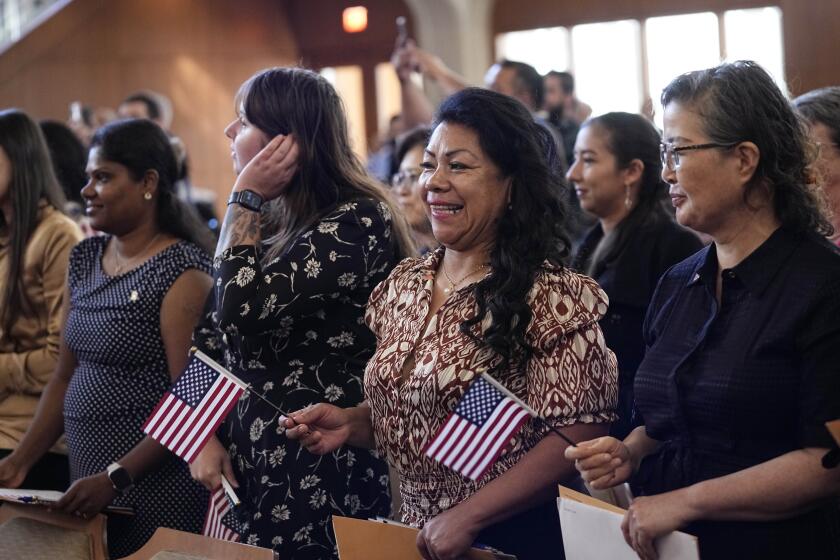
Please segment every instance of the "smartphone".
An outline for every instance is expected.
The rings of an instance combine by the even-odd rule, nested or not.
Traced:
[[[408,39],[408,35],[407,24],[405,16],[398,16],[396,19],[396,23],[398,43],[401,47],[405,45]]]
[[[70,120],[75,122],[82,123],[84,120],[82,106],[81,102],[77,101],[70,102],[69,110],[70,114]]]

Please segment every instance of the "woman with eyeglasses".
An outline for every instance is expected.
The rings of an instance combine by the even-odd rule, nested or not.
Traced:
[[[431,131],[428,127],[418,127],[408,132],[398,139],[394,162],[397,168],[391,179],[391,191],[408,224],[420,255],[424,255],[439,245],[433,235],[430,221],[424,209],[424,196],[422,187],[419,182],[425,146],[429,138]]]
[[[840,512],[836,497],[840,489],[840,469],[824,469],[820,461],[833,443],[823,423],[840,417],[840,253],[823,237],[832,231],[811,188],[809,142],[805,130],[771,77],[754,62],[737,62],[679,76],[663,90],[665,171],[678,223],[712,236],[713,244],[671,268],[661,279],[645,320],[646,353],[635,379],[636,409],[643,423],[622,441],[604,436],[565,451],[594,489],[605,489],[629,480],[637,497],[621,525],[627,541],[643,559],[656,558],[656,538],[678,528],[697,535],[702,559],[835,559],[840,557]]]
[[[811,137],[817,144],[819,149],[818,154],[817,167],[822,183],[822,189],[830,210],[829,215],[835,232],[830,239],[836,244],[840,246],[840,87],[826,87],[809,92],[798,97],[793,102],[795,109],[808,123]]]
[[[610,434],[618,438],[624,438],[632,430],[633,378],[646,349],[642,335],[642,324],[651,297],[660,277],[670,267],[703,247],[696,235],[675,223],[672,213],[665,207],[667,188],[661,177],[660,135],[651,122],[637,114],[613,112],[586,121],[577,136],[573,162],[566,176],[573,185],[583,209],[599,220],[585,235],[572,260],[572,267],[596,280],[609,297],[609,310],[600,322],[608,347],[615,352],[619,367],[619,385],[618,420],[612,423]]]

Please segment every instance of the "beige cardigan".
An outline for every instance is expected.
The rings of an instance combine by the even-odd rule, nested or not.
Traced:
[[[83,238],[80,229],[71,219],[42,201],[39,208],[38,223],[26,247],[22,271],[24,299],[21,312],[7,333],[0,330],[0,449],[13,449],[18,444],[33,418],[41,393],[54,371],[59,351],[65,283],[70,251]],[[7,232],[0,232],[0,295],[9,280],[7,271],[8,267],[9,240]]]

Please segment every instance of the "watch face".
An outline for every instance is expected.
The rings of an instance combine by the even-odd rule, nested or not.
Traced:
[[[120,467],[111,471],[109,474],[109,478],[116,489],[122,491],[127,489],[133,486],[133,482],[129,474],[124,468]]]

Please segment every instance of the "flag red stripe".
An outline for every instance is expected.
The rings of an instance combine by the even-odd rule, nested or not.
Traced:
[[[173,412],[173,408],[178,408],[180,404],[180,399],[168,392],[159,404],[159,409],[156,417],[151,417],[147,425],[146,433],[159,440],[161,426],[167,424]]]
[[[512,434],[518,430],[523,423],[527,421],[530,416],[527,410],[518,409],[518,412],[508,424],[506,428],[496,440],[494,444],[489,450],[484,460],[478,463],[471,473],[466,473],[467,476],[474,480],[479,480],[498,458],[504,450],[508,443]]]
[[[184,457],[187,462],[191,463],[195,457],[199,454],[233,406],[236,404],[243,390],[236,384],[230,383],[225,398],[214,412],[212,419],[206,422],[202,432],[200,427],[196,433],[197,435],[192,446]]]
[[[499,423],[509,409],[509,399],[504,399],[498,403],[491,415],[487,420],[480,428],[470,443],[469,447],[463,450],[461,460],[458,461],[459,465],[458,472],[464,473],[471,468],[476,459],[476,455],[481,452],[483,446],[489,435]]]
[[[458,420],[458,417],[455,413],[450,414],[442,428],[438,432],[436,436],[430,440],[425,449],[424,452],[427,456],[433,456],[441,444],[448,436],[449,431],[451,430],[453,425],[457,424]]]
[[[208,404],[213,402],[219,398],[219,394],[224,390],[224,377],[219,375],[207,392],[195,408],[190,410],[190,414],[179,424],[176,437],[172,439],[171,444],[166,445],[178,455],[183,458],[184,449],[186,445],[185,440],[190,439],[193,435],[193,430],[197,421],[205,411]]]
[[[191,409],[187,404],[177,398],[168,415],[160,425],[153,436],[165,446],[172,448],[172,439],[178,436],[178,430],[181,424],[190,413]]]
[[[488,421],[482,428],[480,436],[480,440],[475,443],[470,451],[471,458],[465,465],[462,471],[464,473],[470,473],[478,462],[479,464],[487,452],[489,447],[493,445],[500,433],[519,408],[517,404],[506,398],[497,405],[497,409]]]
[[[470,423],[466,421],[455,413],[453,425],[450,433],[436,454],[435,460],[442,462],[445,458],[452,454],[455,449],[460,447],[460,443],[464,441],[464,433],[470,428]]]
[[[224,418],[241,393],[236,385],[224,382],[222,391],[214,401],[207,404],[202,414],[198,417],[190,428],[190,438],[183,443],[179,450],[179,455],[189,462],[200,450]]]
[[[143,432],[148,434],[150,430],[148,427],[152,424],[156,423],[156,416],[158,412],[167,402],[171,394],[168,390],[157,404],[152,412],[142,427]]]
[[[449,466],[457,471],[458,469],[454,467],[454,464],[461,461],[460,460],[463,456],[463,450],[467,449],[471,446],[473,441],[481,431],[479,427],[466,420],[461,420],[468,426],[467,433],[456,446],[453,447],[453,452],[447,457],[441,461],[444,465]]]

